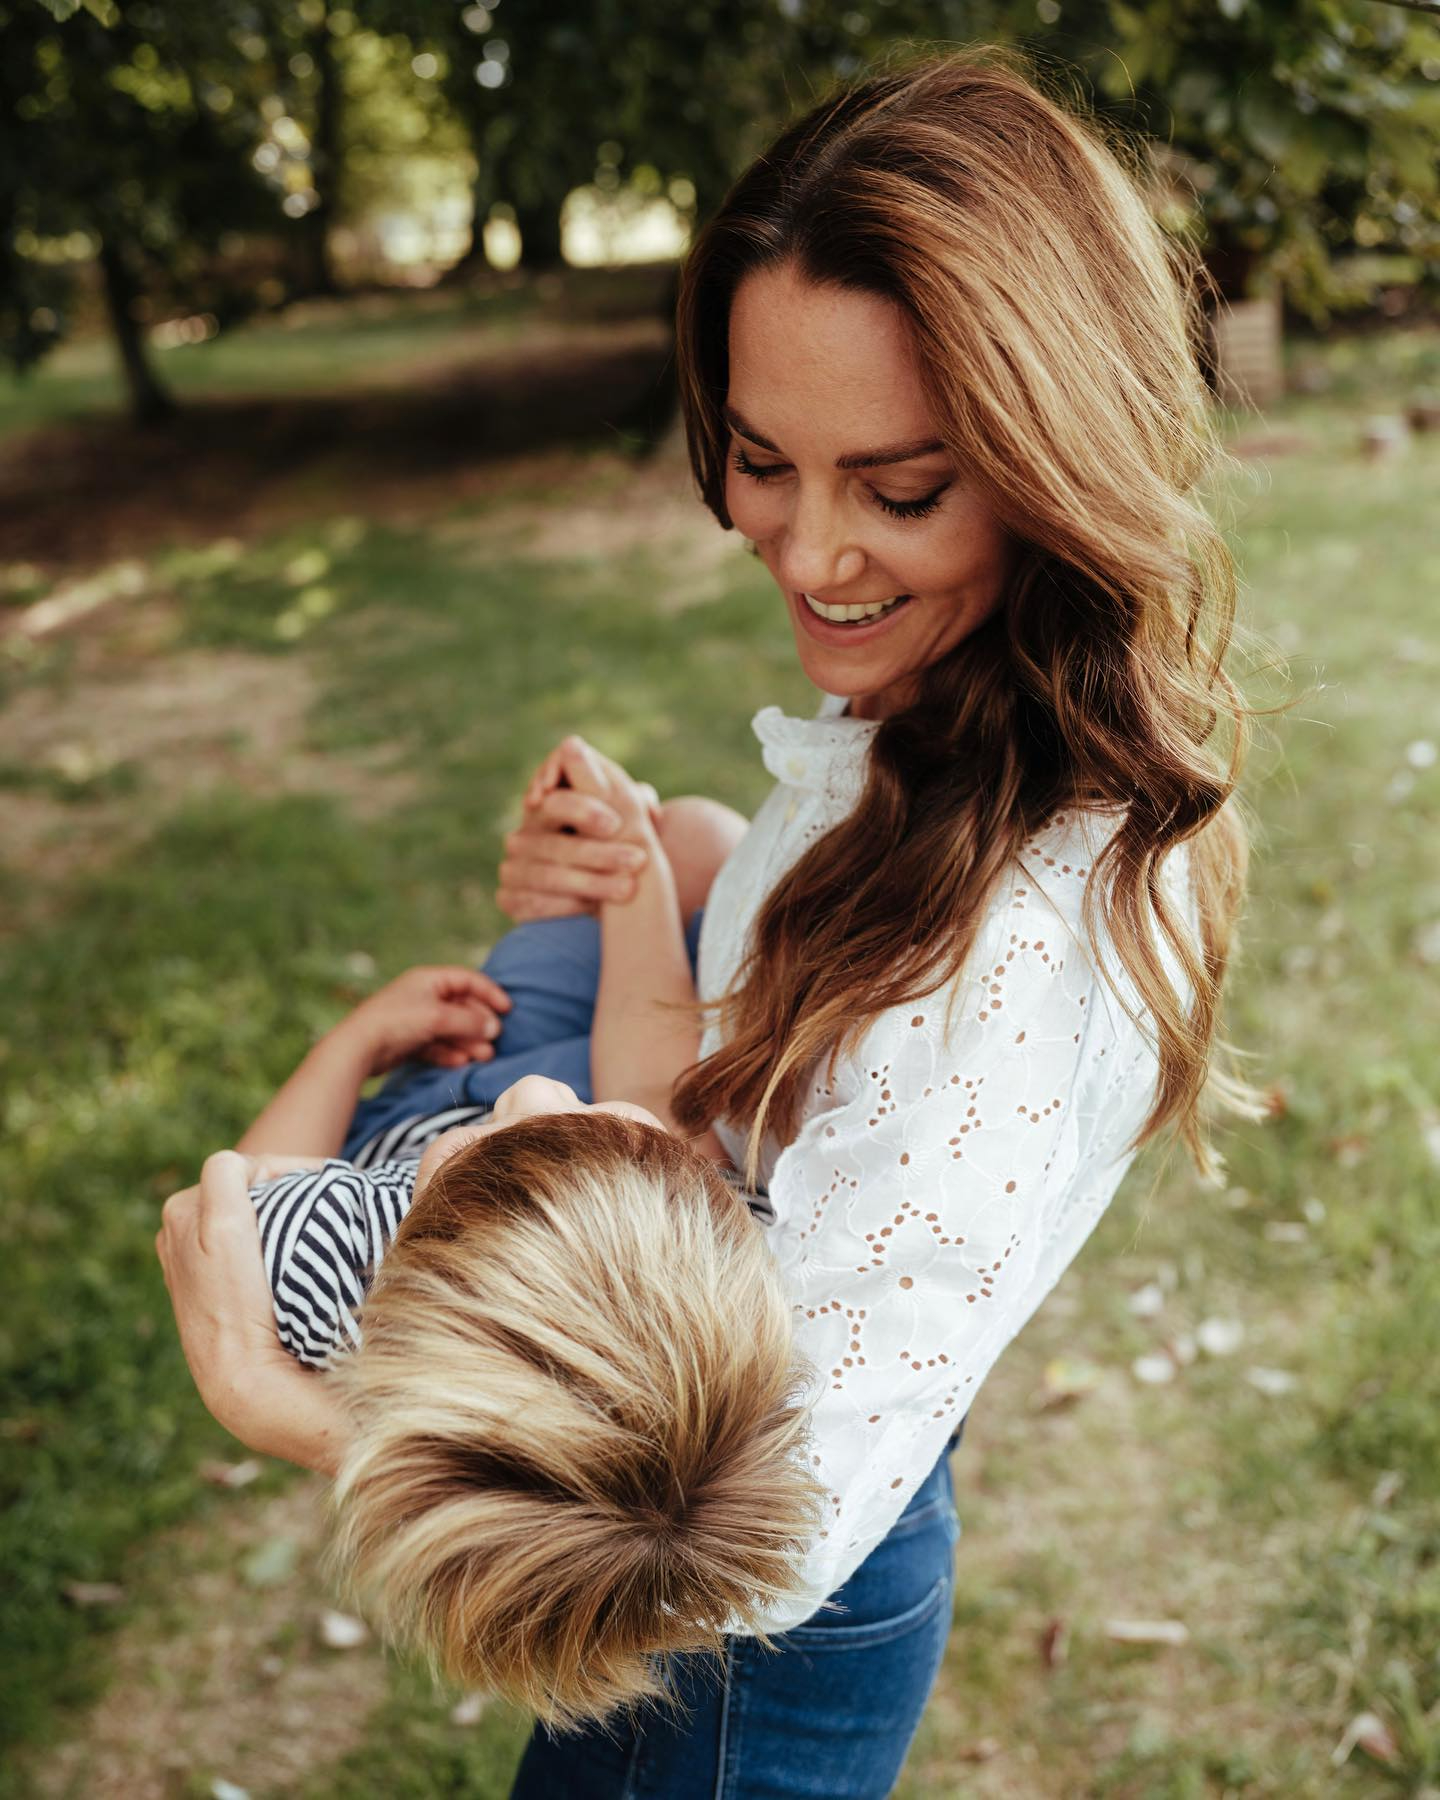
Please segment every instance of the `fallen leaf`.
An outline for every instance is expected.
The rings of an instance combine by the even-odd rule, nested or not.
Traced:
[[[222,1777],[217,1777],[212,1780],[210,1791],[211,1800],[250,1800],[249,1790]]]
[[[1412,936],[1412,952],[1419,962],[1428,966],[1440,965],[1440,919],[1435,919],[1418,928]]]
[[[125,1590],[118,1584],[111,1582],[72,1581],[62,1585],[62,1593],[73,1605],[85,1609],[114,1605],[120,1603],[125,1597]]]
[[[1277,1243],[1302,1244],[1308,1242],[1309,1234],[1307,1225],[1301,1221],[1268,1221],[1264,1228],[1264,1235],[1267,1241]]]
[[[1388,1506],[1403,1485],[1404,1475],[1398,1470],[1390,1470],[1382,1474],[1376,1482],[1371,1494],[1371,1503],[1374,1507],[1381,1508]]]
[[[1166,1341],[1166,1350],[1177,1367],[1187,1367],[1195,1362],[1198,1352],[1197,1341],[1193,1334],[1181,1333]]]
[[[293,1574],[298,1557],[298,1547],[293,1540],[278,1538],[262,1543],[241,1564],[241,1574],[248,1585],[260,1588],[281,1585]]]
[[[998,1739],[991,1737],[983,1737],[959,1748],[956,1754],[959,1761],[971,1763],[988,1762],[1001,1754],[1003,1747]]]
[[[1387,1766],[1394,1765],[1399,1759],[1399,1748],[1389,1727],[1379,1715],[1366,1710],[1352,1718],[1331,1756],[1332,1764],[1339,1766],[1345,1762],[1357,1746],[1373,1759]]]
[[[1041,1389],[1036,1400],[1037,1407],[1043,1410],[1056,1408],[1075,1402],[1096,1390],[1103,1378],[1103,1371],[1094,1364],[1078,1359],[1062,1357],[1053,1359],[1046,1364],[1043,1372]]]
[[[1132,1376],[1145,1385],[1163,1385],[1173,1380],[1177,1367],[1168,1354],[1148,1354],[1136,1358],[1131,1366]]]
[[[1061,1617],[1053,1617],[1048,1622],[1041,1636],[1040,1653],[1045,1666],[1050,1669],[1060,1668],[1065,1663],[1068,1652],[1068,1625]]]
[[[466,1693],[450,1710],[449,1717],[451,1723],[460,1727],[473,1727],[479,1722],[486,1708],[488,1696],[480,1692]]]
[[[1188,1628],[1183,1622],[1172,1620],[1106,1620],[1103,1627],[1105,1636],[1112,1641],[1125,1643],[1159,1645],[1177,1647],[1189,1642]]]
[[[1131,1294],[1128,1302],[1130,1311],[1138,1317],[1149,1318],[1157,1316],[1163,1309],[1165,1302],[1165,1293],[1157,1283],[1150,1282]]]
[[[234,1464],[212,1459],[202,1462],[197,1471],[203,1480],[213,1485],[236,1490],[248,1485],[258,1478],[262,1472],[262,1465],[257,1459],[248,1459]]]
[[[1261,1393],[1274,1397],[1282,1396],[1293,1391],[1297,1385],[1296,1377],[1289,1371],[1270,1367],[1252,1366],[1246,1370],[1246,1379]]]
[[[1197,1331],[1197,1340],[1200,1348],[1207,1356],[1220,1357],[1233,1354],[1243,1342],[1245,1333],[1242,1322],[1234,1318],[1211,1317],[1202,1321]]]
[[[318,1627],[321,1640],[327,1647],[338,1650],[352,1649],[366,1642],[369,1636],[369,1630],[362,1621],[354,1617],[332,1609],[325,1609],[319,1614]]]

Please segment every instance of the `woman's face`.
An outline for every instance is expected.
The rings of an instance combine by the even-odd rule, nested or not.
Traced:
[[[540,1076],[525,1076],[501,1093],[490,1116],[479,1125],[457,1128],[441,1134],[428,1145],[419,1162],[414,1192],[416,1197],[442,1164],[463,1147],[523,1119],[549,1114],[575,1113],[592,1111],[612,1114],[664,1129],[660,1119],[642,1107],[624,1102],[609,1102],[587,1105],[566,1084]]]
[[[857,716],[880,718],[909,702],[916,675],[961,642],[995,610],[1010,566],[1010,542],[987,505],[938,441],[901,311],[892,301],[830,285],[815,286],[786,264],[746,276],[736,292],[730,318],[727,418],[732,430],[725,501],[736,528],[754,542],[785,598],[805,674],[823,691],[851,697]]]

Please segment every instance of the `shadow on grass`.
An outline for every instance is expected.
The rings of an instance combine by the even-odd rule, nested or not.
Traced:
[[[225,533],[318,486],[363,502],[376,488],[459,487],[472,466],[559,446],[635,444],[634,423],[646,416],[671,352],[662,321],[643,320],[583,329],[573,338],[527,343],[519,337],[367,385],[363,368],[348,370],[349,385],[332,391],[259,398],[213,396],[190,400],[173,422],[146,431],[113,417],[38,431],[7,445],[0,469],[8,500],[6,556],[46,568],[76,568],[143,551],[158,540]]]

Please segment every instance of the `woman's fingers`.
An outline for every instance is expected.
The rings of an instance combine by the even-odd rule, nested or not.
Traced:
[[[504,838],[503,849],[505,862],[537,862],[563,865],[608,874],[638,872],[647,862],[646,852],[636,845],[610,842],[583,836],[563,836],[552,830],[527,826],[511,832]]]
[[[525,829],[540,829],[552,833],[569,829],[592,838],[614,837],[622,823],[619,813],[604,800],[569,788],[556,788],[544,794],[529,810]]]
[[[635,890],[635,874],[606,874],[561,862],[535,859],[522,861],[508,858],[500,865],[498,885],[501,890],[524,889],[556,897],[577,899],[588,902],[614,901],[623,903],[633,899]]]

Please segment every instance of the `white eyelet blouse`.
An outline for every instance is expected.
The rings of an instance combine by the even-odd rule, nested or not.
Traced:
[[[1115,822],[1096,815],[1060,814],[1036,836],[995,898],[959,983],[880,1016],[829,1085],[817,1075],[795,1139],[782,1149],[767,1141],[759,1168],[776,1216],[768,1235],[794,1303],[799,1344],[814,1368],[811,1454],[828,1497],[828,1516],[805,1561],[803,1591],[766,1621],[777,1632],[808,1618],[884,1537],[955,1431],[996,1359],[1039,1306],[1096,1225],[1131,1160],[1130,1141],[1150,1110],[1157,1071],[1155,1052],[1098,973],[1080,921],[1086,873]],[[848,814],[862,789],[874,723],[843,716],[846,700],[827,695],[817,718],[799,719],[765,707],[753,722],[776,786],[713,885],[700,943],[699,992],[709,1000],[732,983],[762,900],[808,845]],[[721,1123],[717,1135],[738,1164],[745,1155],[745,1134]],[[1183,878],[1183,862],[1171,857],[1166,887]],[[702,1039],[702,1056],[720,1042],[713,1025]]]

